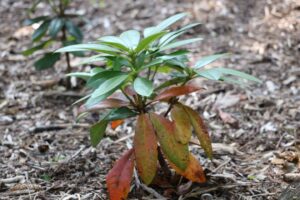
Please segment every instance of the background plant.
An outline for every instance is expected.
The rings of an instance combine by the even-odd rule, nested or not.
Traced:
[[[32,36],[33,47],[24,51],[23,54],[27,56],[33,54],[36,50],[46,49],[50,45],[55,42],[60,42],[62,47],[63,46],[80,43],[83,38],[83,34],[73,21],[74,17],[75,18],[79,16],[75,14],[69,14],[65,12],[69,8],[71,1],[69,0],[38,0],[32,2],[31,12],[34,12],[36,8],[40,3],[44,3],[50,7],[52,12],[51,15],[44,15],[40,16],[30,19],[25,20],[24,25],[31,25],[36,23],[40,23],[39,27],[35,30]],[[61,53],[47,52],[39,59],[33,64],[37,70],[42,70],[47,69],[53,67],[59,59],[60,61]],[[67,72],[70,73],[71,71],[70,56],[68,52],[65,53],[67,68]],[[82,53],[78,52],[74,55],[81,55]]]
[[[106,64],[105,68],[94,68],[89,72],[79,72],[68,75],[85,79],[87,87],[91,89],[91,93],[77,102],[86,101],[80,108],[82,116],[89,112],[97,112],[107,110],[106,116],[102,116],[100,121],[93,125],[90,130],[91,143],[95,147],[105,135],[106,128],[111,121],[113,128],[117,126],[125,119],[137,116],[137,120],[133,142],[133,148],[127,151],[115,164],[107,176],[107,186],[111,199],[125,199],[129,191],[134,165],[142,181],[146,184],[151,184],[157,172],[157,166],[166,167],[165,159],[172,168],[179,174],[192,181],[201,183],[206,181],[205,175],[199,162],[188,150],[188,145],[193,132],[197,137],[207,156],[212,159],[212,150],[210,138],[202,119],[195,110],[177,101],[179,96],[202,90],[203,88],[190,82],[194,78],[203,77],[211,80],[227,82],[243,86],[250,81],[260,82],[257,78],[236,70],[221,67],[207,68],[203,67],[219,59],[228,56],[228,54],[219,54],[203,57],[193,66],[188,66],[188,50],[178,48],[188,44],[200,41],[203,38],[197,38],[178,40],[180,36],[199,24],[197,23],[190,24],[175,31],[166,31],[171,25],[186,16],[184,12],[164,20],[156,26],[147,28],[143,32],[143,38],[137,30],[130,30],[123,33],[119,36],[104,36],[94,43],[73,45],[59,49],[58,52],[96,51],[98,54],[86,59],[82,63],[89,63],[103,60]],[[156,114],[153,107],[158,103],[168,103],[168,110],[162,115]],[[157,74],[162,73],[167,77],[164,82],[156,83]]]

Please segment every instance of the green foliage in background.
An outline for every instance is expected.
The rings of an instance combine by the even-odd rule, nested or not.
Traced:
[[[28,56],[32,54],[36,51],[43,49],[47,49],[47,47],[54,43],[59,42],[61,43],[61,46],[65,46],[77,44],[82,42],[83,35],[78,26],[74,23],[74,19],[80,16],[73,14],[67,14],[66,11],[69,7],[71,2],[70,0],[37,0],[32,2],[31,12],[35,12],[36,8],[39,4],[43,3],[51,8],[52,13],[49,15],[44,15],[36,17],[31,19],[26,19],[23,24],[27,26],[39,23],[39,27],[36,29],[32,35],[32,47],[24,51],[23,50],[23,55]],[[50,68],[54,66],[57,61],[61,59],[61,53],[58,52],[54,53],[50,52],[44,54],[44,56],[37,60],[34,65],[37,70],[42,70]],[[70,72],[71,70],[69,53],[65,53],[67,64],[67,71]],[[75,55],[82,55],[81,51],[74,54]]]

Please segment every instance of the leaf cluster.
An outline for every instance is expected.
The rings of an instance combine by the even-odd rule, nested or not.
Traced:
[[[50,7],[52,12],[50,15],[44,15],[29,19],[24,20],[24,25],[29,26],[38,23],[39,25],[32,35],[31,39],[32,39],[33,46],[27,50],[23,51],[23,55],[28,56],[39,50],[46,48],[52,44],[56,42],[60,42],[62,46],[73,45],[82,42],[83,35],[78,26],[74,23],[73,19],[80,16],[73,14],[66,14],[66,11],[70,5],[71,1],[69,0],[37,0],[32,2],[32,6],[31,11],[35,11],[35,9],[40,3],[44,3]],[[60,53],[54,53],[50,52],[44,54],[44,56],[37,60],[34,65],[37,70],[41,70],[51,68],[61,57]],[[83,54],[79,52],[75,55],[80,56]]]
[[[186,16],[186,13],[180,13],[163,21],[156,26],[147,28],[141,33],[135,30],[126,31],[118,36],[105,36],[92,43],[68,46],[55,51],[62,52],[92,51],[98,53],[82,62],[91,63],[98,61],[105,62],[105,67],[95,67],[89,72],[76,72],[68,75],[86,79],[86,85],[92,92],[77,102],[86,101],[80,108],[80,112],[84,115],[89,112],[103,112],[104,109],[109,110],[103,118],[91,127],[90,134],[92,145],[96,146],[104,136],[109,122],[113,122],[115,127],[122,123],[122,120],[132,117],[137,117],[137,121],[132,149],[126,152],[107,175],[107,184],[111,199],[125,199],[129,191],[134,165],[145,184],[151,184],[156,174],[159,161],[158,156],[160,152],[175,171],[193,182],[205,182],[206,178],[200,164],[188,150],[188,145],[193,132],[198,139],[207,156],[212,159],[212,150],[210,138],[207,130],[201,117],[191,108],[178,102],[178,96],[202,90],[200,86],[192,84],[188,81],[200,77],[216,81],[222,81],[234,84],[243,85],[249,82],[261,82],[257,78],[239,71],[222,67],[205,68],[205,66],[230,55],[226,53],[202,57],[194,66],[189,66],[188,59],[189,50],[182,49],[182,46],[200,41],[203,38],[179,39],[182,35],[199,24],[195,23],[187,25],[175,31],[168,31],[172,25]],[[164,116],[154,113],[153,108],[156,103],[167,103],[169,108]],[[158,74],[162,74],[168,78],[161,82],[157,82]]]

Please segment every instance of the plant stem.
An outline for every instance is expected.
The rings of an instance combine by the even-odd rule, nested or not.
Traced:
[[[126,93],[122,88],[121,91],[124,95],[129,101],[132,106],[135,107],[136,107],[135,103],[133,101]]]
[[[168,166],[168,165],[165,160],[161,151],[161,149],[162,148],[158,147],[158,157],[159,163],[163,171],[167,177],[171,177],[172,173]]]

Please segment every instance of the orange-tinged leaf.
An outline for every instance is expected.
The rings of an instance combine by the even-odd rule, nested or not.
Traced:
[[[176,140],[174,132],[175,132],[175,129],[173,123],[167,119],[161,116],[154,113],[150,113],[150,118],[154,128],[157,134],[160,145],[161,148],[167,159],[169,160],[182,170],[185,170],[187,166],[189,159],[188,144],[184,144],[180,143]]]
[[[184,109],[181,105],[182,104],[176,104],[173,107],[172,111],[171,109],[171,117],[174,122],[175,130],[175,136],[177,140],[178,141],[183,144],[187,144],[189,141],[191,137],[192,133],[192,127],[190,121],[190,119],[188,115]]]
[[[156,174],[157,168],[158,153],[157,146],[157,142],[154,128],[153,127],[148,115],[146,114],[142,114],[138,117],[137,121],[134,139],[134,150],[136,163],[136,167],[138,171],[139,175],[144,183],[148,185],[149,184],[151,183]]]
[[[185,110],[189,116],[190,117],[190,121],[200,142],[201,147],[203,148],[207,156],[211,159],[213,154],[211,141],[206,127],[202,119],[196,111],[189,107],[184,105],[182,105]]]
[[[128,194],[130,190],[130,185],[133,173],[134,163],[133,149],[130,149],[115,163],[113,168],[109,171],[106,177],[107,186],[110,199],[111,200],[122,200],[126,199]]]
[[[195,85],[189,84],[191,85],[176,86],[169,88],[163,91],[155,97],[154,101],[167,100],[173,97],[174,97],[187,94],[203,89],[204,88]]]
[[[119,126],[124,123],[124,120],[122,119],[118,120],[115,120],[111,122],[111,127],[113,130],[117,128]]]
[[[129,102],[121,100],[121,99],[112,98],[108,98],[108,99],[103,100],[99,102],[99,103],[92,106],[88,108],[84,105],[80,106],[79,111],[79,113],[94,111],[96,111],[104,109],[113,108],[117,108],[130,105],[129,104]]]
[[[174,170],[179,174],[191,181],[194,182],[202,183],[206,182],[206,179],[205,174],[202,167],[197,159],[190,153],[189,156],[189,162],[187,168],[184,170],[182,170],[177,167],[172,163],[169,163]]]

